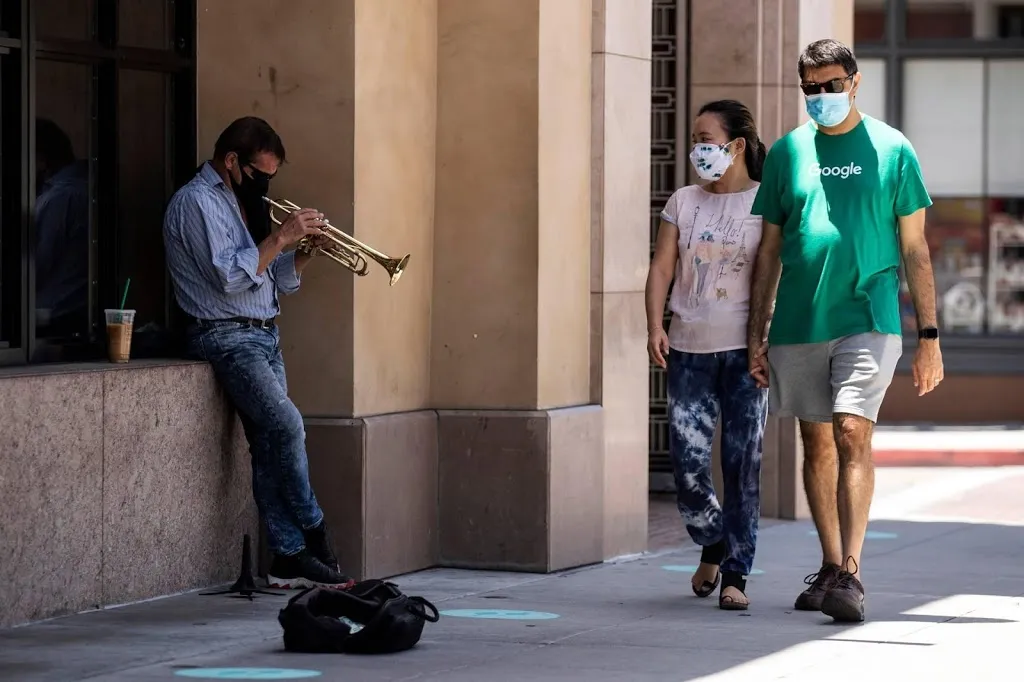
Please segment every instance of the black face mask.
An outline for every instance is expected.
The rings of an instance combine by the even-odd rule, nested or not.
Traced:
[[[245,213],[248,229],[254,241],[257,245],[270,235],[271,229],[269,206],[263,199],[269,190],[270,176],[250,166],[252,176],[246,173],[244,169],[240,168],[241,182],[237,182],[230,175],[232,187]]]

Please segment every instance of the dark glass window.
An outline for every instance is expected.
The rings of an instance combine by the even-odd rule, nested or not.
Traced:
[[[165,272],[161,227],[163,211],[172,190],[190,177],[195,167],[194,0],[2,0],[0,14],[0,364],[97,360],[106,356],[102,309],[119,305],[126,281],[131,280],[126,306],[136,310],[133,357],[168,355],[175,312]]]
[[[36,36],[41,40],[56,39],[62,40],[91,41],[95,37],[94,23],[96,16],[97,0],[31,0],[29,4],[34,8]],[[12,0],[4,0],[5,4]],[[159,4],[160,0],[153,3]]]
[[[34,248],[35,338],[38,344],[34,360],[59,359],[66,355],[60,347],[71,344],[81,348],[90,342],[89,306],[91,297],[90,276],[93,182],[91,158],[93,152],[94,68],[87,64],[39,59],[36,64],[35,172]]]
[[[166,314],[173,297],[166,285],[166,273],[162,233],[164,207],[173,190],[171,173],[172,161],[168,153],[168,140],[163,132],[173,126],[169,108],[171,79],[166,73],[123,69],[119,75],[118,121],[121,138],[118,151],[118,168],[117,271],[126,278],[131,277],[130,304],[136,311],[134,344],[137,351],[157,351],[162,333],[167,324]]]
[[[943,1],[927,0],[906,0],[906,36],[908,40],[935,39],[969,39],[975,36],[975,14],[977,10],[976,3],[971,0],[947,0]]]
[[[118,0],[118,43],[122,46],[166,50],[172,48],[175,28],[173,6],[167,2],[162,3],[151,0]]]
[[[854,8],[854,36],[855,44],[872,43],[880,43],[886,40],[886,9],[884,0],[856,0]]]
[[[1019,6],[1010,5],[1006,6],[1002,6],[998,8],[998,37],[1002,39],[1024,39],[1024,6]]]
[[[25,243],[26,223],[22,209],[25,197],[22,179],[25,174],[27,145],[23,135],[21,114],[23,99],[23,63],[22,51],[17,49],[0,49],[0,362],[16,362],[24,358],[25,287],[24,283],[26,272],[22,256]]]
[[[19,38],[21,33],[21,4],[18,2],[0,2],[0,39],[6,38],[15,39]]]

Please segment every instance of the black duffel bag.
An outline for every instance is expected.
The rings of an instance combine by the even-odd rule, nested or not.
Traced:
[[[412,649],[420,639],[425,622],[438,622],[439,614],[435,606],[422,597],[405,595],[394,583],[378,580],[367,580],[358,583],[348,590],[315,587],[307,589],[291,598],[286,607],[279,612],[278,620],[284,631],[285,649],[293,652],[367,654],[392,653]]]

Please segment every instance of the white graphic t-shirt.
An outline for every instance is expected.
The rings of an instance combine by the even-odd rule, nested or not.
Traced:
[[[678,254],[675,277],[669,301],[672,319],[668,333],[670,347],[680,352],[707,353],[746,348],[751,275],[762,232],[762,218],[749,213],[759,185],[742,192],[726,194],[712,193],[696,185],[681,188],[672,195],[661,214],[662,219],[677,226],[679,231]]]

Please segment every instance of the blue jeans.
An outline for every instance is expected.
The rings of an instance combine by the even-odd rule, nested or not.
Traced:
[[[218,380],[239,414],[247,439],[251,456],[253,494],[259,513],[267,528],[270,550],[281,555],[293,555],[306,547],[303,531],[316,527],[323,519],[323,513],[315,497],[309,479],[303,420],[299,410],[288,397],[284,365],[277,328],[263,329],[229,321],[214,321],[190,326],[187,339],[189,354],[210,363]]]
[[[725,539],[726,553],[721,566],[722,571],[749,574],[755,555],[760,509],[760,473],[763,439],[768,407],[768,391],[757,387],[748,370],[747,349],[697,354],[671,350],[668,359],[668,396],[670,451],[677,491],[678,508],[694,543],[707,547]],[[720,411],[722,416],[721,460],[724,483],[724,503],[720,504],[714,490],[711,469],[713,440]]]

